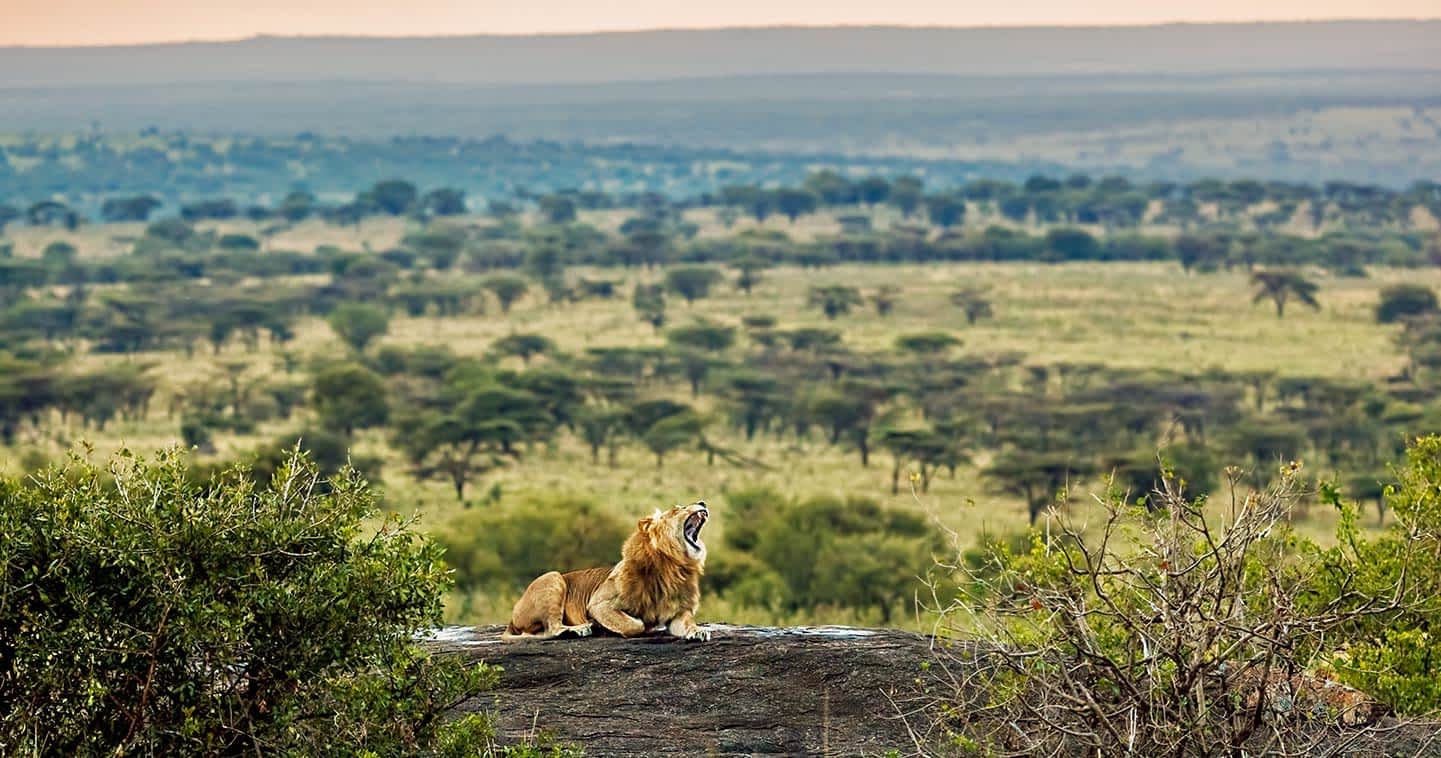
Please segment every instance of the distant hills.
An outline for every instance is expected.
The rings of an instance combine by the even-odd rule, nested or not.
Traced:
[[[238,41],[90,48],[0,48],[0,132],[162,131],[283,136],[306,132],[373,139],[410,135],[649,144],[799,154],[875,156],[1054,166],[1175,180],[1207,175],[1260,177],[1315,182],[1344,178],[1396,186],[1441,176],[1441,21],[1339,21],[1327,22],[1048,28],[767,28],[557,35],[424,38],[257,38]]]
[[[1178,25],[1123,27],[916,28],[881,27],[720,29],[529,36],[476,36],[429,38],[255,38],[239,41],[104,47],[0,48],[0,87],[60,87],[238,81],[414,81],[483,84],[555,84],[824,73],[931,74],[957,76],[1281,72],[1351,69],[1384,70],[1441,70],[1441,21],[1339,21],[1332,22]]]

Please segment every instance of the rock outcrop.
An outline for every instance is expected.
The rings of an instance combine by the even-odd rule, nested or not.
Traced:
[[[953,644],[943,649],[930,637],[906,632],[835,627],[774,628],[708,625],[713,637],[709,642],[685,642],[664,634],[628,640],[612,636],[506,643],[498,638],[502,627],[454,627],[440,630],[424,644],[436,651],[484,661],[504,667],[500,688],[461,704],[458,711],[497,711],[502,738],[520,740],[542,730],[561,740],[582,744],[588,756],[879,756],[893,749],[905,756],[918,753],[912,729],[925,734],[929,713],[903,718],[901,712],[924,702],[949,662],[977,656],[982,648]],[[1338,685],[1299,684],[1289,714],[1310,743],[1337,748],[1317,755],[1384,756],[1441,756],[1441,728],[1434,722],[1402,722],[1377,716],[1366,696]],[[1317,703],[1327,706],[1337,718],[1300,718]]]
[[[504,667],[501,689],[462,705],[460,710],[486,710],[499,703],[501,735],[517,739],[541,728],[559,739],[582,743],[589,756],[627,756],[880,755],[893,748],[908,753],[915,750],[905,722],[890,699],[906,700],[931,653],[931,638],[906,632],[835,627],[769,628],[710,625],[710,642],[685,642],[665,635],[626,640],[618,637],[562,638],[548,641],[504,643],[499,640],[500,627],[442,629],[428,645],[441,651],[472,656]]]

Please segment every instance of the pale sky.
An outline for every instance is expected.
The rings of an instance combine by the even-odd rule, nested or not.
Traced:
[[[1359,18],[1441,18],[1441,0],[1029,0],[987,1],[955,0],[657,0],[0,0],[0,45],[88,45],[241,38],[256,35],[358,35],[381,36],[554,33],[666,28],[795,25],[896,25],[923,26],[1098,25],[1230,21]]]

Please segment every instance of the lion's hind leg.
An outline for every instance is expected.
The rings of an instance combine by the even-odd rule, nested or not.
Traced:
[[[566,632],[571,632],[579,636],[589,636],[593,630],[589,623],[569,626],[564,623],[564,603],[566,592],[566,583],[562,574],[553,571],[540,576],[529,585],[514,607],[510,623],[500,639],[507,641],[526,639],[542,640],[555,638]]]

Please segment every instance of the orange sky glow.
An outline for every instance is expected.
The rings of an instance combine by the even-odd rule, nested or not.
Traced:
[[[868,24],[958,26],[1154,24],[1183,21],[1192,22],[1361,18],[1441,18],[1441,2],[1434,0],[1221,0],[1182,3],[1171,0],[1013,0],[1003,3],[950,0],[733,0],[703,3],[686,0],[521,0],[404,0],[161,0],[0,0],[0,45],[92,45],[242,38],[257,35],[357,35],[380,36],[558,33],[639,29],[741,26]]]

